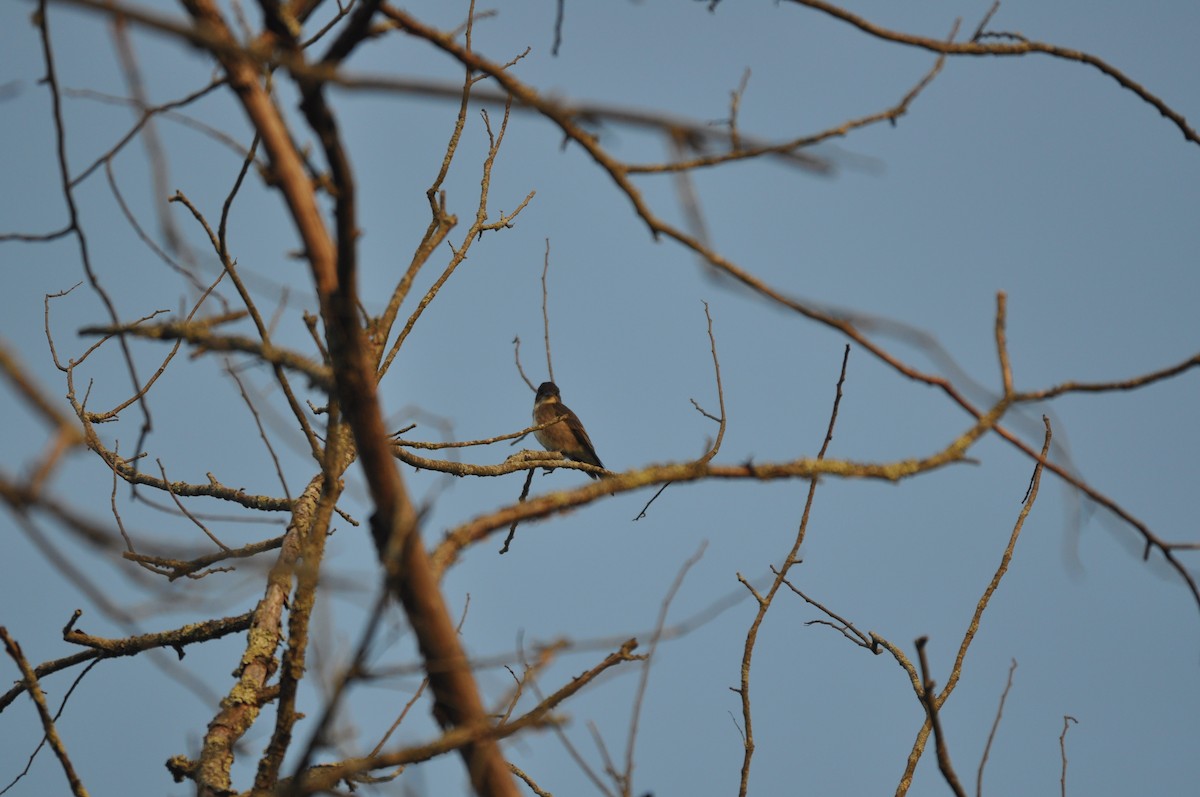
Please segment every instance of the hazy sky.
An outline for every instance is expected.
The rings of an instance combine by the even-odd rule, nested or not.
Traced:
[[[896,125],[874,124],[811,150],[833,168],[823,177],[776,160],[728,165],[693,174],[713,248],[787,296],[934,335],[953,366],[882,324],[868,329],[904,362],[950,377],[977,406],[989,406],[1001,387],[993,333],[997,291],[1008,294],[1008,342],[1017,389],[1126,378],[1183,361],[1200,350],[1200,148],[1150,106],[1092,67],[1045,56],[952,59]],[[526,427],[533,399],[513,365],[513,337],[533,383],[544,379],[540,274],[550,239],[550,316],[556,380],[612,471],[697,457],[717,430],[688,400],[718,410],[703,301],[711,311],[729,422],[718,463],[771,462],[815,455],[823,440],[845,339],[708,273],[678,244],[653,240],[606,174],[543,119],[514,112],[491,177],[491,218],[536,194],[509,229],[484,236],[421,319],[381,387],[392,428],[418,422],[411,439],[476,439]],[[504,558],[495,537],[470,550],[444,583],[454,613],[470,599],[462,637],[472,655],[517,667],[516,646],[573,640],[538,682],[549,693],[634,634],[646,647],[663,599],[684,562],[704,546],[671,607],[668,624],[706,618],[657,649],[637,742],[634,794],[736,794],[742,750],[737,686],[743,640],[755,609],[737,575],[761,586],[795,539],[806,482],[676,484],[634,522],[652,493],[629,493],[521,530]],[[988,794],[1057,792],[1063,715],[1079,720],[1066,736],[1069,794],[1187,794],[1200,782],[1200,609],[1179,576],[1131,528],[1048,475],[942,717],[955,765],[970,790],[1012,661],[1018,666],[984,775]],[[842,22],[790,3],[725,1],[711,14],[703,2],[567,4],[560,54],[552,56],[554,3],[507,4],[475,27],[475,49],[501,63],[531,48],[512,73],[544,94],[720,124],[747,68],[738,126],[746,135],[788,141],[893,107],[934,64],[932,54],[872,39]],[[977,601],[999,563],[1034,468],[1029,458],[994,436],[972,448],[972,460],[901,483],[823,480],[792,582],[841,616],[914,654],[913,639],[927,634],[934,679],[943,684]],[[824,616],[785,590],[760,631],[752,679],[756,743],[751,794],[892,794],[923,715],[904,670],[813,621]],[[0,617],[34,663],[73,653],[59,632],[76,607],[88,632],[116,637],[249,610],[261,594],[263,563],[185,583],[150,582],[111,549],[89,548],[38,515],[39,535],[79,572],[57,568],[8,514],[1,516]],[[1069,396],[1010,415],[1006,425],[1037,449],[1045,411],[1054,423],[1055,457],[1166,540],[1196,543],[1197,376],[1194,371],[1137,392]],[[102,663],[80,683],[59,726],[92,794],[190,794],[161,765],[170,755],[194,754],[244,642],[234,638],[186,656]],[[451,133],[457,105],[446,100],[330,90],[359,180],[363,303],[377,312],[428,225],[427,190]],[[1005,2],[990,26],[1102,57],[1188,119],[1200,118],[1200,10],[1188,3],[1116,4]],[[144,468],[194,483],[207,478],[277,496],[280,482],[220,357],[176,361],[153,394],[154,424]],[[56,230],[65,221],[32,3],[0,3],[0,232]],[[876,463],[928,456],[966,430],[972,420],[938,391],[913,383],[855,345],[829,457]],[[51,26],[65,106],[70,166],[76,175],[129,131],[133,113],[94,94],[128,96],[105,22],[84,12],[52,7]],[[268,312],[283,306],[277,341],[311,355],[300,312],[315,309],[310,279],[277,196],[252,171],[229,225],[230,248]],[[101,168],[76,191],[93,264],[126,320],[190,304],[196,293],[144,245],[123,217]],[[43,336],[43,298],[85,279],[76,241],[1,245],[0,336],[55,398],[67,392]],[[329,543],[328,600],[319,605],[304,710],[318,713],[325,683],[356,643],[379,572],[365,528],[341,524]],[[242,161],[236,149],[174,119],[157,125],[170,166],[169,184],[215,220]],[[517,499],[523,476],[449,481],[404,469],[432,545],[457,524]],[[594,769],[604,771],[589,722],[622,763],[638,669],[631,666],[591,686],[565,707],[566,733]],[[151,238],[164,240],[158,213],[171,218],[208,280],[218,272],[203,230],[152,185],[144,147],[132,144],[113,161],[113,179]],[[152,102],[182,97],[212,79],[212,63],[168,39],[136,31],[132,38]],[[425,42],[394,34],[365,46],[347,65],[355,73],[461,82],[460,68]],[[854,13],[902,31],[944,39],[960,14],[964,41],[991,4],[858,2]],[[355,689],[341,752],[360,752],[383,732],[420,682],[410,674]],[[315,472],[267,371],[251,366],[240,374],[260,401],[293,497]],[[551,732],[511,742],[507,755],[554,795],[596,793]],[[445,189],[461,233],[475,212],[488,137],[473,110]],[[95,456],[78,452],[52,485],[74,506],[111,528],[111,474]],[[209,551],[190,522],[134,503],[117,487],[122,517],[149,549]],[[49,434],[6,385],[0,394],[9,410],[0,438],[6,478],[35,462]],[[86,285],[51,306],[59,358],[79,357],[91,340],[75,333],[108,317]],[[0,716],[0,787],[20,772],[40,732],[30,702],[21,698]],[[76,378],[92,380],[88,407],[107,408],[128,396],[129,380],[112,345]],[[466,788],[458,758],[410,771],[379,793],[457,793]],[[656,133],[604,124],[600,140],[617,158],[649,164],[670,153]],[[251,140],[236,104],[217,93],[186,110],[244,148]],[[45,749],[12,794],[65,793],[62,773]],[[670,177],[638,177],[647,202],[671,224],[685,224]],[[372,661],[382,668],[414,661],[398,610]],[[446,30],[465,18],[465,5],[412,2],[405,9]],[[212,521],[231,546],[279,533],[279,527]],[[910,794],[946,794],[930,745]],[[132,452],[142,418],[128,409],[104,440]],[[582,485],[583,474],[564,470],[534,477],[536,494]],[[479,674],[489,702],[499,701],[513,681],[501,665]],[[413,744],[435,733],[422,707],[392,741]],[[361,522],[370,514],[356,469],[344,507]],[[241,761],[252,762],[269,736],[272,714],[248,736]],[[503,444],[461,456],[487,465],[517,450]],[[46,679],[51,705],[59,705],[75,671]],[[162,345],[135,345],[144,375],[156,368]],[[421,275],[414,297],[424,292],[450,256],[444,250]],[[280,79],[281,104],[295,116],[295,93]],[[105,611],[97,592],[129,615]]]

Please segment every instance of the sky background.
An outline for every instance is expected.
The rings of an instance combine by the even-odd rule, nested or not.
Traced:
[[[948,375],[981,407],[995,400],[1000,382],[993,333],[997,291],[1008,293],[1008,343],[1017,390],[1127,378],[1185,360],[1200,350],[1200,150],[1152,108],[1091,67],[1035,55],[1027,58],[953,58],[897,125],[874,125],[812,150],[834,169],[818,176],[773,160],[727,165],[693,175],[714,249],[787,295],[924,330],[945,348],[957,370],[898,337],[877,338],[906,363]],[[534,397],[513,366],[513,337],[532,381],[544,379],[540,279],[547,238],[554,377],[612,471],[698,457],[716,430],[688,401],[718,410],[703,302],[712,315],[729,423],[718,463],[769,462],[816,455],[824,435],[845,342],[839,335],[705,273],[679,245],[653,239],[606,175],[544,120],[514,112],[491,179],[491,218],[537,193],[509,230],[485,235],[419,322],[380,389],[392,429],[418,422],[411,439],[477,439],[525,428]],[[669,609],[686,631],[658,647],[637,739],[635,794],[735,794],[742,753],[737,685],[743,639],[755,609],[737,575],[761,585],[794,540],[807,482],[673,485],[636,521],[651,492],[625,494],[522,529],[504,558],[496,536],[468,551],[443,584],[456,615],[470,599],[462,634],[490,703],[507,694],[517,646],[572,640],[538,682],[549,693],[634,634],[645,644],[682,564],[704,547]],[[1184,582],[1130,528],[1048,475],[942,718],[952,758],[970,790],[1012,661],[1018,665],[983,780],[992,795],[1058,791],[1063,715],[1079,719],[1066,738],[1069,794],[1188,794],[1200,780],[1200,613]],[[728,118],[729,94],[751,69],[738,120],[744,134],[784,141],[890,108],[930,69],[933,55],[876,40],[822,14],[787,3],[725,1],[711,14],[701,2],[567,4],[560,54],[552,57],[554,3],[514,3],[476,25],[474,48],[501,63],[531,47],[513,74],[545,94],[709,121]],[[976,602],[997,567],[1030,479],[1032,461],[990,436],[971,450],[973,460],[898,484],[824,479],[792,581],[834,611],[914,655],[913,639],[927,634],[934,680],[943,685]],[[782,592],[760,631],[752,680],[756,747],[750,793],[892,794],[924,714],[897,662],[853,646],[796,597]],[[77,607],[84,631],[113,638],[246,611],[261,596],[265,559],[198,581],[165,583],[35,515],[36,533],[1,515],[0,619],[35,663],[74,653],[59,631]],[[92,794],[189,794],[161,765],[173,754],[194,754],[245,642],[240,637],[174,654],[100,663],[74,691],[58,727]],[[1067,396],[1005,419],[1032,447],[1040,447],[1042,411],[1054,422],[1055,456],[1167,540],[1194,543],[1200,389],[1194,371],[1134,393]],[[429,222],[426,195],[451,132],[457,104],[437,99],[331,90],[359,182],[363,303],[378,312]],[[1004,3],[990,27],[1098,55],[1190,119],[1200,118],[1200,10],[1192,4]],[[221,357],[177,359],[154,390],[146,467],[184,481],[219,481],[276,496],[283,490]],[[45,232],[65,223],[33,4],[0,3],[0,232]],[[930,455],[970,427],[968,415],[854,346],[830,456],[876,463]],[[315,310],[310,279],[278,197],[252,174],[234,206],[229,246],[268,312],[280,308],[277,342],[312,353],[300,313]],[[141,242],[117,207],[102,168],[77,188],[92,262],[125,319],[191,304],[196,293]],[[67,392],[43,336],[43,298],[85,279],[75,240],[0,244],[0,336],[52,397]],[[325,683],[349,657],[377,588],[378,565],[365,529],[341,523],[330,544],[302,708],[317,715]],[[242,162],[238,151],[176,120],[157,125],[170,167],[168,194],[180,190],[214,222]],[[61,87],[127,97],[106,21],[55,5],[50,22]],[[454,526],[516,500],[524,475],[462,480],[404,470],[432,545]],[[631,666],[602,678],[565,706],[566,733],[592,767],[603,770],[588,723],[622,761],[639,670]],[[144,148],[136,142],[113,159],[113,178],[150,237],[164,239],[156,214],[170,215],[202,276],[219,268],[191,214],[154,193]],[[356,688],[339,726],[343,754],[370,748],[420,683],[411,669]],[[152,103],[181,97],[211,80],[212,62],[167,38],[134,31],[133,40]],[[64,99],[71,170],[76,175],[129,131],[131,109],[79,94]],[[347,65],[354,72],[460,82],[461,69],[426,43],[396,33],[364,46]],[[990,3],[860,3],[848,7],[881,25],[934,38],[975,29]],[[268,372],[233,358],[265,418],[293,497],[315,473]],[[554,795],[597,793],[551,733],[532,733],[506,745],[506,754]],[[125,524],[149,552],[209,551],[190,522],[132,501],[122,485],[115,496]],[[487,133],[473,110],[446,185],[457,247],[476,206]],[[51,485],[71,505],[111,528],[111,474],[95,456],[77,451]],[[27,471],[49,434],[5,382],[0,447],[7,479]],[[50,306],[59,358],[79,357],[90,342],[76,332],[107,317],[86,284]],[[0,715],[0,788],[23,768],[40,732],[31,702],[22,698]],[[97,410],[123,401],[130,386],[115,346],[107,346],[76,375]],[[414,768],[377,793],[452,794],[467,790],[458,758]],[[600,140],[617,158],[654,163],[669,153],[660,135],[605,125]],[[231,507],[196,503],[231,546],[281,533],[281,516],[236,523]],[[246,147],[249,129],[231,98],[215,93],[185,110]],[[400,611],[393,610],[371,660],[381,669],[414,663]],[[11,794],[65,793],[63,774],[45,749]],[[636,182],[663,219],[683,224],[671,179],[652,175]],[[443,30],[461,23],[466,6],[415,2],[405,9]],[[131,411],[100,431],[125,454],[134,448],[141,416]],[[930,745],[910,794],[946,794]],[[392,741],[415,744],[435,733],[423,704]],[[582,485],[583,474],[564,470],[534,477],[535,494]],[[253,761],[269,737],[270,711],[246,738],[241,761]],[[365,487],[351,470],[344,509],[366,521]],[[133,344],[143,374],[153,372],[165,348]],[[422,273],[412,296],[423,294],[449,257],[444,249]],[[489,465],[517,450],[503,444],[462,456]],[[47,677],[50,705],[60,703],[75,673]],[[295,119],[295,92],[281,79],[279,101]]]

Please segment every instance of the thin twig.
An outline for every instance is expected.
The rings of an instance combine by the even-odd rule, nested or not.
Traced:
[[[927,712],[928,721],[932,724],[939,769],[947,783],[958,797],[966,797],[966,793],[958,779],[951,763],[940,721],[937,702],[935,698],[935,685],[929,674],[929,668],[925,650],[929,637],[922,636],[916,640],[915,644],[917,648],[923,683],[922,701]]]
[[[805,504],[794,540],[780,567],[774,571],[775,577],[765,595],[761,595],[739,574],[738,579],[754,596],[758,603],[757,611],[746,633],[741,660],[741,674],[739,687],[730,689],[739,695],[744,729],[742,734],[744,749],[739,784],[739,797],[746,797],[755,745],[753,731],[750,680],[753,657],[760,627],[779,589],[783,585],[792,566],[799,563],[798,552],[805,539],[818,481],[815,475],[810,480]],[[824,461],[837,419],[847,370],[850,346],[846,345],[844,351],[829,421],[823,443],[817,457],[818,462]]]
[[[1188,125],[1185,118],[1139,84],[1103,60],[1088,53],[1046,43],[1023,40],[1010,43],[985,43],[973,40],[959,43],[901,33],[887,29],[823,0],[792,0],[792,2],[818,10],[849,24],[874,37],[944,55],[983,56],[1020,56],[1037,53],[1090,66],[1113,79],[1124,88],[1130,91],[1173,123],[1189,142],[1200,144],[1200,135]]]
[[[7,628],[0,626],[0,636],[10,657],[14,660],[22,674],[24,687],[34,701],[45,735],[61,766],[75,797],[87,797],[88,793],[82,781],[76,772],[62,740],[59,736],[36,674],[16,642],[9,634]]]
[[[991,599],[1008,569],[1020,533],[1037,497],[1043,468],[1043,462],[1052,441],[1052,431],[1048,417],[1043,416],[1045,431],[1041,459],[1034,469],[1034,474],[1023,505],[997,569],[976,605],[973,615],[960,645],[946,684],[941,693],[934,695],[920,694],[922,701],[929,700],[939,710],[954,690],[960,678],[967,653],[979,629],[982,617]],[[906,764],[906,768],[901,778],[901,784],[910,783],[932,726],[932,718],[928,717],[919,730]]]
[[[1000,698],[996,713],[983,751],[977,773],[977,780],[976,797],[982,797],[982,782],[983,774],[993,742],[1000,724],[1006,700],[1013,685],[1013,678],[1018,662],[1013,658],[1009,669],[1006,684]]]
[[[1059,738],[1061,762],[1060,791],[1061,797],[1066,797],[1066,774],[1068,761],[1065,750],[1065,739],[1070,723],[1074,723],[1078,724],[1078,720],[1070,715],[1064,715],[1063,729]]]
[[[550,325],[548,311],[548,287],[547,280],[550,261],[550,240],[548,236],[545,240],[545,247],[543,269],[541,276],[542,309],[545,353],[546,357],[548,378],[550,382],[555,382],[552,361],[550,339]]]
[[[661,604],[654,631],[650,639],[649,650],[644,659],[632,707],[629,732],[627,741],[624,769],[619,780],[624,786],[623,793],[628,794],[631,788],[637,735],[639,727],[642,707],[647,689],[650,672],[666,621],[670,605],[679,591],[688,572],[702,557],[707,546],[707,541],[701,543],[696,552],[684,562]]]

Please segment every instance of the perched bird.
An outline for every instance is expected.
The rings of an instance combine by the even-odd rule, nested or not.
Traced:
[[[535,431],[536,440],[548,451],[557,451],[568,459],[604,468],[588,435],[576,414],[561,402],[559,388],[552,382],[541,383],[537,391],[533,412],[533,420],[536,425],[544,424],[557,418],[559,422]],[[589,476],[595,479],[600,478],[598,474],[588,472]]]

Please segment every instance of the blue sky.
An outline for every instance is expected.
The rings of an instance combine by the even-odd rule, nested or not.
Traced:
[[[789,296],[915,327],[937,337],[959,371],[894,336],[877,339],[905,362],[951,376],[981,406],[995,399],[1000,381],[992,331],[998,290],[1008,293],[1008,345],[1017,389],[1127,378],[1187,359],[1199,350],[1200,149],[1149,106],[1091,67],[1047,57],[953,59],[897,124],[869,127],[813,150],[835,168],[822,177],[769,161],[722,166],[693,175],[715,249]],[[617,471],[697,457],[716,430],[688,401],[717,409],[703,303],[710,305],[730,424],[717,462],[774,461],[815,455],[824,434],[845,341],[836,333],[705,275],[689,252],[651,236],[604,174],[544,120],[514,113],[491,178],[492,217],[537,193],[510,229],[484,236],[418,324],[381,388],[392,428],[419,421],[414,439],[474,439],[526,427],[533,398],[512,365],[515,335],[531,380],[543,379],[540,273],[550,239],[550,317],[556,379],[608,467]],[[1184,584],[1130,528],[1048,475],[942,719],[959,775],[971,786],[1011,661],[1019,664],[983,780],[989,794],[1057,790],[1063,714],[1079,719],[1067,736],[1069,794],[1187,793],[1200,778],[1200,614]],[[462,635],[472,655],[516,665],[514,650],[567,637],[573,643],[539,679],[550,692],[632,634],[647,644],[661,603],[682,564],[705,544],[671,607],[669,625],[742,599],[657,650],[638,737],[634,793],[735,794],[741,754],[736,686],[743,639],[754,610],[736,574],[760,584],[792,544],[807,484],[710,482],[671,487],[634,523],[650,493],[625,494],[520,530],[512,552],[498,558],[499,537],[471,549],[444,582],[454,612],[471,599]],[[729,92],[752,70],[738,118],[745,134],[785,141],[893,106],[934,63],[931,54],[876,40],[792,3],[726,3],[711,14],[701,2],[568,6],[559,56],[551,56],[553,4],[516,4],[477,24],[474,47],[498,62],[532,48],[513,73],[545,94],[711,121],[728,117]],[[911,641],[927,634],[934,680],[943,684],[975,604],[999,562],[1033,469],[1030,459],[991,437],[971,450],[974,460],[898,484],[824,479],[792,581],[833,610],[915,655]],[[896,661],[852,646],[798,598],[783,592],[761,630],[752,678],[757,745],[750,793],[891,794],[923,714]],[[0,618],[35,663],[72,653],[58,632],[76,607],[88,632],[114,637],[247,610],[260,595],[264,562],[189,583],[153,582],[109,549],[89,548],[41,517],[39,534],[83,575],[67,576],[4,514],[7,553],[0,562]],[[1137,392],[1066,396],[1008,417],[1008,426],[1038,448],[1043,411],[1054,423],[1055,456],[1166,539],[1194,543],[1198,380],[1192,372]],[[161,766],[170,755],[194,753],[243,643],[230,639],[185,657],[103,663],[81,682],[59,726],[92,793],[186,793]],[[426,195],[454,121],[452,102],[331,90],[360,184],[363,303],[378,311],[429,221]],[[1197,118],[1200,12],[1188,4],[1006,3],[991,26],[1095,54],[1189,118]],[[217,356],[175,362],[151,398],[156,428],[145,447],[173,478],[203,482],[206,472],[253,492],[280,493],[276,472]],[[32,4],[1,6],[0,232],[53,230],[64,221]],[[830,457],[879,462],[930,455],[971,425],[962,410],[854,347]],[[235,204],[229,245],[268,310],[282,304],[278,341],[311,353],[300,313],[316,305],[278,196],[252,178]],[[191,289],[147,250],[118,212],[101,169],[77,194],[95,266],[126,319],[187,304]],[[66,393],[42,336],[43,297],[84,279],[74,241],[0,245],[2,336],[52,397]],[[363,529],[343,524],[332,538],[303,708],[316,715],[326,681],[354,647],[377,581],[374,553]],[[171,183],[214,220],[240,166],[239,154],[190,127],[163,120]],[[51,22],[62,86],[126,95],[106,25],[95,15],[52,7]],[[593,685],[565,707],[566,733],[593,767],[603,768],[588,723],[622,759],[638,671],[632,666]],[[450,480],[404,470],[414,495],[432,501],[424,530],[431,545],[458,524],[516,499],[522,478]],[[169,214],[210,279],[217,267],[191,215],[153,194],[144,149],[132,145],[114,160],[114,175],[136,216],[161,240],[154,214]],[[162,103],[206,84],[212,64],[166,38],[134,33],[150,99]],[[395,34],[364,47],[347,65],[353,72],[460,81],[460,68],[423,42]],[[340,731],[343,754],[370,747],[418,683],[408,674],[356,688]],[[72,171],[78,173],[129,129],[130,110],[76,95],[65,100]],[[852,11],[905,32],[944,38],[958,14],[970,32],[990,4],[859,2]],[[511,742],[507,754],[554,795],[595,791],[550,732]],[[242,374],[261,404],[293,496],[314,473],[266,371],[251,367]],[[473,111],[446,186],[456,245],[475,208],[487,137]],[[97,458],[76,452],[52,484],[73,505],[111,527],[111,477]],[[118,488],[122,518],[147,549],[206,551],[189,522],[134,503]],[[4,474],[19,474],[42,451],[48,433],[5,384]],[[51,306],[59,357],[78,357],[89,343],[75,332],[106,317],[86,285]],[[25,699],[3,712],[3,783],[14,777],[36,742],[36,717]],[[82,369],[98,409],[124,399],[129,382],[112,346]],[[658,135],[607,125],[600,140],[617,158],[650,163],[668,154]],[[458,759],[412,769],[399,779],[418,793],[466,790]],[[246,146],[247,126],[231,99],[215,94],[187,111]],[[62,792],[62,775],[44,750],[14,794]],[[381,668],[414,661],[397,611],[373,661]],[[637,180],[656,213],[683,223],[670,178]],[[465,8],[418,2],[407,10],[444,29],[461,22]],[[279,533],[277,527],[213,521],[230,545]],[[130,412],[101,431],[130,452],[141,418]],[[910,794],[946,793],[930,749]],[[533,481],[537,493],[584,484],[583,474],[560,470]],[[497,666],[479,675],[490,702],[505,695],[512,677]],[[344,508],[366,520],[365,488],[352,470]],[[397,734],[411,744],[435,732],[422,709]],[[84,577],[129,615],[122,623],[79,587]],[[157,366],[160,344],[134,345],[145,374]],[[487,465],[515,450],[501,445],[462,456]],[[58,674],[45,684],[55,705],[74,675]],[[267,742],[266,724],[247,737],[246,762]],[[420,295],[449,257],[445,252],[417,280]],[[294,94],[284,82],[280,101],[294,116]]]

